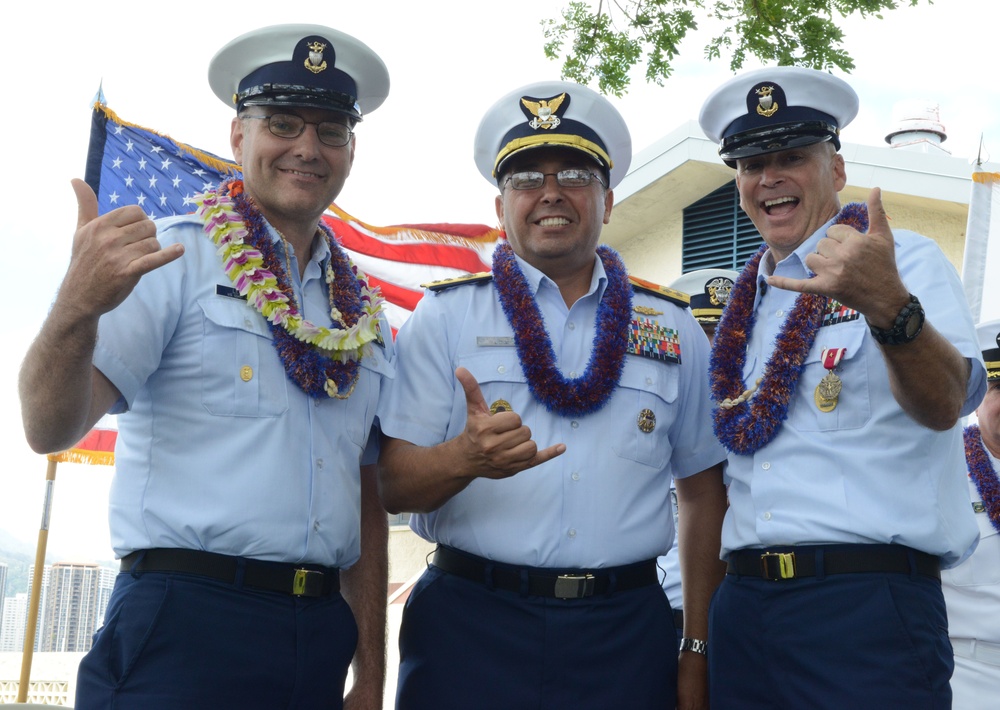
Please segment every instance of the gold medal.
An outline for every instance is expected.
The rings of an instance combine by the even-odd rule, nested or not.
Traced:
[[[836,408],[843,385],[842,380],[835,374],[834,370],[846,352],[846,348],[828,348],[823,350],[821,357],[824,366],[828,371],[817,386],[814,393],[814,400],[819,410],[825,413],[831,412]]]
[[[817,386],[814,393],[814,397],[817,407],[823,412],[831,412],[837,405],[842,388],[842,381],[834,372],[828,372]]]
[[[637,424],[640,431],[647,434],[654,431],[656,423],[655,413],[647,408],[642,410],[641,410],[637,418]]]
[[[490,405],[490,410],[491,414],[497,414],[498,412],[502,412],[513,411],[512,407],[509,402],[503,399],[498,399]]]

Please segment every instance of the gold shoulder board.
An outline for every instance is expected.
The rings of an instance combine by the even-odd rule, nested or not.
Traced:
[[[641,279],[633,276],[629,276],[629,280],[632,285],[634,290],[642,291],[667,300],[683,308],[688,308],[690,304],[690,297],[688,294]]]
[[[491,272],[478,272],[480,273],[468,274],[448,279],[445,279],[424,284],[420,287],[436,292],[445,290],[459,285],[485,283],[491,280],[492,276]]]

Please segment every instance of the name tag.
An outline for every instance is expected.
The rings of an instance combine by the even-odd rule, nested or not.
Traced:
[[[515,347],[514,336],[477,336],[476,341],[478,347]]]
[[[235,287],[222,285],[216,285],[216,294],[224,297],[233,298],[239,300],[246,300],[245,296],[242,296]]]

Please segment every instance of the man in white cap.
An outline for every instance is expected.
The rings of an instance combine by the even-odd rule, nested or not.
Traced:
[[[964,434],[965,457],[972,508],[979,526],[980,541],[974,553],[963,563],[942,573],[942,582],[947,609],[949,634],[954,654],[955,669],[951,681],[954,707],[963,710],[991,710],[995,708],[1000,687],[1000,478],[997,473],[1000,468],[1000,319],[979,324],[977,328],[982,355],[987,369],[988,385],[986,395],[977,410],[977,423],[966,427]]]
[[[492,273],[434,285],[398,335],[399,373],[386,398],[379,480],[384,503],[390,511],[414,511],[412,529],[439,546],[406,603],[400,639],[399,708],[639,708],[707,706],[704,650],[708,601],[723,572],[718,560],[718,534],[725,503],[720,464],[725,455],[711,434],[706,374],[708,346],[682,295],[630,279],[618,254],[597,242],[613,208],[613,190],[627,170],[632,152],[628,128],[611,102],[581,85],[543,81],[509,92],[485,113],[474,142],[477,167],[500,191],[495,207],[508,239],[495,250]],[[685,649],[678,664],[672,615],[658,582],[655,558],[668,550],[674,532],[668,496],[673,476],[683,505],[695,511],[681,537],[687,584]]]
[[[386,519],[376,496],[374,435],[368,445],[380,389],[393,371],[394,357],[379,299],[321,223],[321,215],[343,187],[354,157],[353,126],[388,95],[385,65],[368,46],[338,31],[317,25],[283,25],[261,29],[232,40],[212,59],[208,78],[215,93],[235,110],[230,143],[244,173],[197,198],[196,214],[151,222],[136,205],[98,216],[94,194],[83,182],[74,181],[80,212],[71,263],[50,314],[22,366],[20,388],[27,441],[38,452],[61,450],[76,442],[106,412],[121,413],[110,517],[113,548],[122,561],[104,624],[79,670],[76,708],[380,708],[384,675],[386,567]],[[353,657],[355,683],[344,704],[345,677]]]
[[[709,653],[713,708],[856,708],[949,707],[952,662],[939,572],[969,556],[978,537],[960,468],[962,416],[973,411],[985,392],[985,372],[957,272],[932,240],[902,229],[890,230],[877,187],[866,204],[840,207],[838,193],[847,182],[838,133],[857,113],[858,97],[844,81],[816,70],[782,67],[742,73],[710,94],[699,117],[707,136],[720,143],[720,157],[735,169],[741,204],[766,242],[738,277],[713,343],[711,374],[716,433],[728,450],[729,505],[721,537],[728,573],[711,605]]]
[[[739,272],[728,269],[708,268],[687,272],[670,284],[670,288],[689,295],[691,313],[701,326],[710,343]],[[678,538],[675,534],[672,546],[667,554],[658,558],[657,563],[661,571],[661,584],[673,610],[679,644],[682,639],[683,619],[683,589],[680,567]],[[679,520],[676,490],[671,486],[671,506],[676,528]]]

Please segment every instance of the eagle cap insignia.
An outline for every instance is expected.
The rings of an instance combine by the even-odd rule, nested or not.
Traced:
[[[558,127],[561,122],[560,113],[564,113],[569,104],[569,96],[564,92],[557,96],[542,99],[526,96],[521,98],[522,109],[530,119],[528,125],[533,129],[552,129]]]
[[[757,113],[765,117],[770,117],[779,110],[779,106],[773,95],[774,87],[769,85],[763,85],[754,91],[758,95]]]
[[[731,279],[724,277],[718,277],[713,279],[705,286],[710,299],[710,303],[715,306],[724,306],[728,303],[734,283]]]
[[[309,51],[308,55],[304,63],[305,67],[314,74],[318,74],[327,68],[327,64],[323,57],[323,52],[326,48],[326,44],[319,41],[314,41],[308,45]]]

